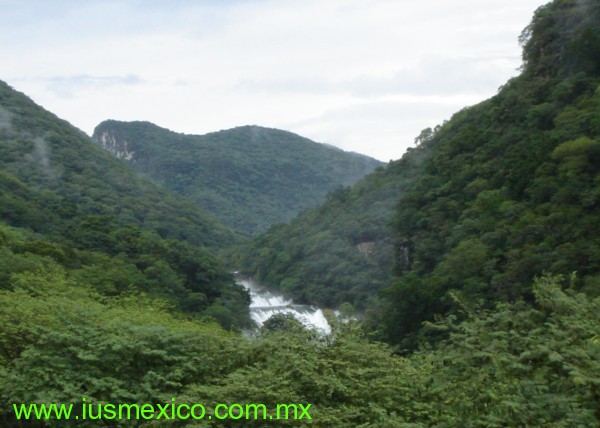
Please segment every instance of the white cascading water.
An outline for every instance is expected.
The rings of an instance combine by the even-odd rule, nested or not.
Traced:
[[[237,278],[237,282],[245,287],[250,293],[252,301],[250,305],[250,313],[253,320],[257,325],[262,326],[264,322],[272,316],[280,313],[292,315],[306,327],[315,329],[324,334],[330,334],[331,328],[320,308],[310,305],[302,305],[294,304],[292,300],[286,298],[281,295],[264,289],[250,279],[246,278]]]

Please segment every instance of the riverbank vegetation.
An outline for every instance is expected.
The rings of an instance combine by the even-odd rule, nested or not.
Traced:
[[[202,403],[209,408],[219,403],[262,403],[271,408],[282,402],[311,404],[311,421],[227,421],[228,426],[402,427],[459,426],[594,426],[600,418],[598,411],[600,384],[600,301],[575,292],[569,280],[565,290],[562,277],[539,277],[533,285],[534,302],[501,303],[492,309],[463,306],[462,323],[454,315],[425,326],[445,338],[434,346],[403,357],[394,354],[391,346],[369,341],[355,322],[335,324],[333,335],[323,338],[299,326],[280,322],[253,339],[231,333],[214,324],[191,320],[171,310],[165,304],[137,295],[105,298],[59,269],[13,275],[11,290],[0,291],[0,379],[0,406],[10,410],[13,403],[72,403],[77,407],[85,396],[88,402],[121,403],[168,403],[175,397],[178,403]],[[39,426],[39,423],[17,423],[12,412],[3,410],[0,419],[3,427]],[[181,426],[183,421],[162,421],[147,426]],[[68,426],[105,426],[101,423],[69,421]],[[45,421],[44,426],[67,426],[64,421]],[[209,420],[191,426],[222,426]],[[121,421],[121,426],[138,426],[138,421]]]
[[[0,82],[0,425],[4,427],[140,426],[140,421],[17,421],[11,407],[15,403],[95,403],[201,403],[209,408],[219,403],[310,404],[311,420],[227,420],[227,426],[416,427],[597,426],[600,420],[600,83],[600,4],[592,1],[555,0],[539,9],[522,36],[524,64],[521,75],[507,83],[494,98],[456,113],[450,121],[420,135],[415,146],[402,159],[376,171],[354,187],[335,190],[325,205],[307,212],[289,225],[275,226],[237,256],[244,269],[302,299],[335,305],[345,301],[365,310],[364,321],[332,319],[333,333],[323,337],[288,319],[273,319],[252,339],[240,333],[248,324],[248,296],[218,258],[219,252],[240,244],[242,238],[200,209],[131,171],[126,163],[108,155],[89,138]],[[222,421],[149,421],[145,426],[223,427]]]

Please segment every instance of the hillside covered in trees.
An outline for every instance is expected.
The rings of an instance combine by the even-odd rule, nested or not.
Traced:
[[[346,302],[367,297],[366,289],[319,283],[327,274],[317,270],[305,277],[304,256],[316,263],[311,247],[337,248],[343,261],[345,248],[390,268],[388,281],[383,273],[374,288],[383,288],[366,306],[364,321],[330,315],[332,335],[322,336],[281,315],[248,336],[240,333],[247,324],[248,294],[237,285],[215,255],[225,246],[243,247],[236,235],[190,203],[138,175],[127,164],[107,154],[80,132],[4,84],[0,85],[0,423],[4,427],[220,427],[312,426],[317,427],[591,427],[600,424],[600,214],[600,4],[592,1],[555,0],[537,10],[530,26],[523,33],[524,63],[521,75],[507,83],[494,98],[459,112],[443,125],[422,133],[416,146],[400,160],[377,170],[354,187],[333,191],[325,205],[305,213],[288,226],[277,226],[254,241],[260,266],[266,273],[270,259],[277,276],[289,271],[295,283],[288,290],[310,300],[304,286],[324,301],[338,302],[337,294],[321,287],[338,288]],[[204,404],[207,410],[204,419],[124,418],[98,415],[99,404],[135,404],[141,405]],[[14,404],[73,404],[72,419],[17,419]],[[254,402],[266,406],[255,418],[217,419],[216,404],[243,407]],[[279,403],[295,403],[310,411],[302,420],[269,418]],[[93,406],[95,417],[82,418],[82,401]],[[370,250],[390,248],[388,259]],[[286,234],[299,246],[283,245]],[[331,243],[333,234],[350,243]],[[364,209],[353,224],[353,210]],[[336,230],[335,218],[348,227]]]
[[[138,176],[124,164],[96,146],[89,137],[35,104],[25,96],[0,81],[0,224],[3,228],[0,270],[0,289],[12,289],[12,276],[21,272],[50,270],[67,273],[102,294],[113,295],[136,291],[165,299],[186,312],[200,313],[208,309],[227,326],[247,323],[247,294],[239,287],[214,254],[217,249],[240,240],[239,236],[193,205]]]
[[[354,153],[345,152],[332,146],[317,143],[289,132],[255,126],[245,126],[204,135],[188,135],[176,133],[147,122],[128,122],[106,121],[96,127],[93,137],[98,144],[116,156],[128,161],[133,168],[169,190],[183,195],[236,231],[248,235],[256,235],[274,224],[288,222],[299,212],[323,201],[327,193],[338,187],[351,185],[382,163],[375,159]]]
[[[336,307],[343,303],[351,303],[356,309],[364,310],[367,300],[388,284],[393,264],[394,243],[391,225],[391,219],[403,188],[420,170],[425,154],[424,150],[412,150],[400,160],[390,162],[387,166],[379,168],[351,187],[340,188],[329,194],[325,203],[313,209],[304,211],[288,225],[277,225],[247,244],[240,247],[236,264],[243,272],[274,289],[278,289],[300,301],[314,303],[328,307]]]
[[[539,9],[530,25],[522,32],[523,66],[521,75],[506,83],[493,98],[458,113],[421,144],[433,153],[423,165],[423,173],[410,183],[400,199],[394,219],[396,250],[396,277],[382,299],[387,310],[377,312],[382,314],[383,335],[387,340],[414,347],[422,322],[455,310],[456,306],[448,296],[454,289],[468,302],[484,301],[488,303],[532,298],[531,280],[545,272],[564,275],[576,274],[572,287],[592,297],[600,296],[600,120],[600,3],[589,1],[557,1]]]
[[[489,304],[521,298],[531,299],[531,280],[545,272],[567,275],[577,271],[576,288],[594,297],[600,293],[599,191],[600,127],[600,62],[599,7],[595,2],[560,1],[541,8],[521,36],[524,63],[522,73],[502,87],[496,96],[475,106],[463,109],[442,125],[424,130],[404,157],[371,174],[354,187],[332,193],[326,203],[297,217],[289,226],[277,226],[256,239],[241,256],[241,267],[266,283],[308,302],[334,306],[347,301],[362,309],[376,290],[387,288],[370,306],[373,327],[386,340],[414,348],[423,321],[432,320],[436,314],[450,313],[455,307],[448,293],[457,290],[468,302],[483,300]]]

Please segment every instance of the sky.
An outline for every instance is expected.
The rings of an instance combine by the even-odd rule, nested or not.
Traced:
[[[0,0],[0,79],[88,134],[103,120],[145,120],[177,132],[196,135],[249,124],[284,129],[318,141],[386,161],[400,158],[422,129],[440,124],[459,110],[493,96],[506,81],[519,73],[522,52],[517,39],[543,0],[87,0]]]

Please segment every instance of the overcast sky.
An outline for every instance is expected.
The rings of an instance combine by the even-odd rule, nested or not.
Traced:
[[[0,79],[89,134],[102,119],[147,120],[180,133],[199,134],[250,124],[279,128],[386,161],[399,158],[422,129],[440,124],[461,108],[489,98],[511,77],[517,75],[522,58],[517,38],[543,0],[133,0],[108,1],[93,0],[0,0]]]

